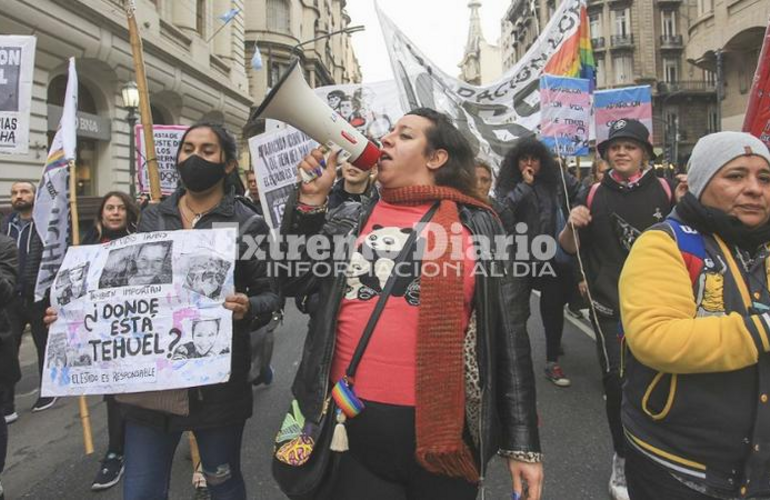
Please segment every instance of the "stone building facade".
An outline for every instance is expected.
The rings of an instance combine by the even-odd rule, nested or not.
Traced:
[[[343,0],[135,0],[137,21],[141,32],[153,119],[155,124],[189,124],[201,120],[221,122],[246,144],[244,129],[252,109],[264,99],[269,75],[276,79],[295,44],[348,25]],[[37,36],[31,119],[30,152],[26,155],[0,155],[0,209],[7,208],[11,183],[16,180],[39,182],[49,143],[58,124],[65,89],[68,57],[75,56],[80,84],[77,171],[78,194],[85,213],[89,213],[99,196],[113,189],[129,190],[129,129],[120,89],[135,77],[123,0],[3,0],[0,12],[0,33]],[[360,73],[348,37],[343,35],[305,47],[301,55],[311,86],[360,80]],[[262,47],[265,67],[257,72],[250,64],[255,39]],[[226,25],[219,17],[231,9],[240,9],[237,15]]]
[[[460,79],[472,85],[481,85],[491,83],[499,79],[502,73],[501,56],[499,47],[488,43],[484,37],[481,22],[479,11],[482,4],[481,0],[471,0],[468,4],[470,11],[469,31],[463,58],[459,65],[460,71]]]

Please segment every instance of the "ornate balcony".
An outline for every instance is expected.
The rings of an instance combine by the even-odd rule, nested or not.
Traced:
[[[603,37],[599,37],[595,38],[591,38],[591,42],[593,50],[604,50],[606,47],[605,38]]]
[[[684,48],[683,38],[682,35],[660,35],[660,48],[663,50],[680,50]]]
[[[633,49],[634,43],[633,34],[628,34],[624,35],[611,35],[611,47],[613,50],[618,49]]]

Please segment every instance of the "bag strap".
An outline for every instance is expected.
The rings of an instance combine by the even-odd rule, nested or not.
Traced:
[[[704,260],[706,257],[705,246],[702,235],[697,231],[683,224],[672,216],[666,218],[666,223],[672,228],[677,246],[684,262],[693,285],[697,282],[699,276],[704,265]]]
[[[600,182],[595,182],[595,183],[591,185],[586,201],[586,206],[590,211],[596,192],[601,184]]]
[[[346,371],[346,375],[349,379],[353,378],[366,348],[371,338],[375,327],[395,284],[397,277],[395,270],[397,271],[399,263],[403,262],[411,251],[419,234],[423,228],[430,220],[438,209],[440,202],[436,202],[421,219],[414,230],[410,235],[401,251],[394,261],[394,265],[383,290],[369,319],[349,365]]]

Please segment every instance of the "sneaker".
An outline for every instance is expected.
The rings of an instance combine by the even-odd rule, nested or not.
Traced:
[[[95,491],[105,490],[117,484],[122,476],[124,469],[123,456],[109,452],[101,462],[101,467],[96,476],[92,485],[91,489]]]
[[[16,421],[17,421],[19,417],[17,412],[14,411],[12,412],[4,415],[5,423],[7,424],[11,424]]]
[[[56,403],[57,399],[56,397],[39,397],[33,406],[31,410],[33,412],[38,412],[43,411],[52,407]]]
[[[561,368],[557,363],[549,362],[545,369],[545,374],[546,378],[559,387],[568,387],[571,385],[571,381],[565,376]]]
[[[263,384],[269,386],[273,382],[274,376],[274,371],[272,366],[268,366],[267,370],[262,371],[258,377],[252,381],[252,386],[258,386]]]
[[[612,463],[612,471],[609,483],[609,489],[610,497],[614,500],[630,500],[627,488],[625,472],[625,459],[614,453]]]

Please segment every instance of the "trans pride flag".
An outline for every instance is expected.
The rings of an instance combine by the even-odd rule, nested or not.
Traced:
[[[547,74],[590,80],[591,90],[595,87],[596,75],[596,64],[594,59],[590,36],[586,0],[580,0],[580,28],[566,40],[557,52],[553,54],[544,68],[543,72]]]
[[[598,145],[608,138],[610,128],[613,123],[620,119],[636,119],[643,123],[650,132],[650,142],[652,142],[653,125],[652,114],[652,102],[651,87],[648,85],[596,91],[594,95],[594,106],[596,141]]]

